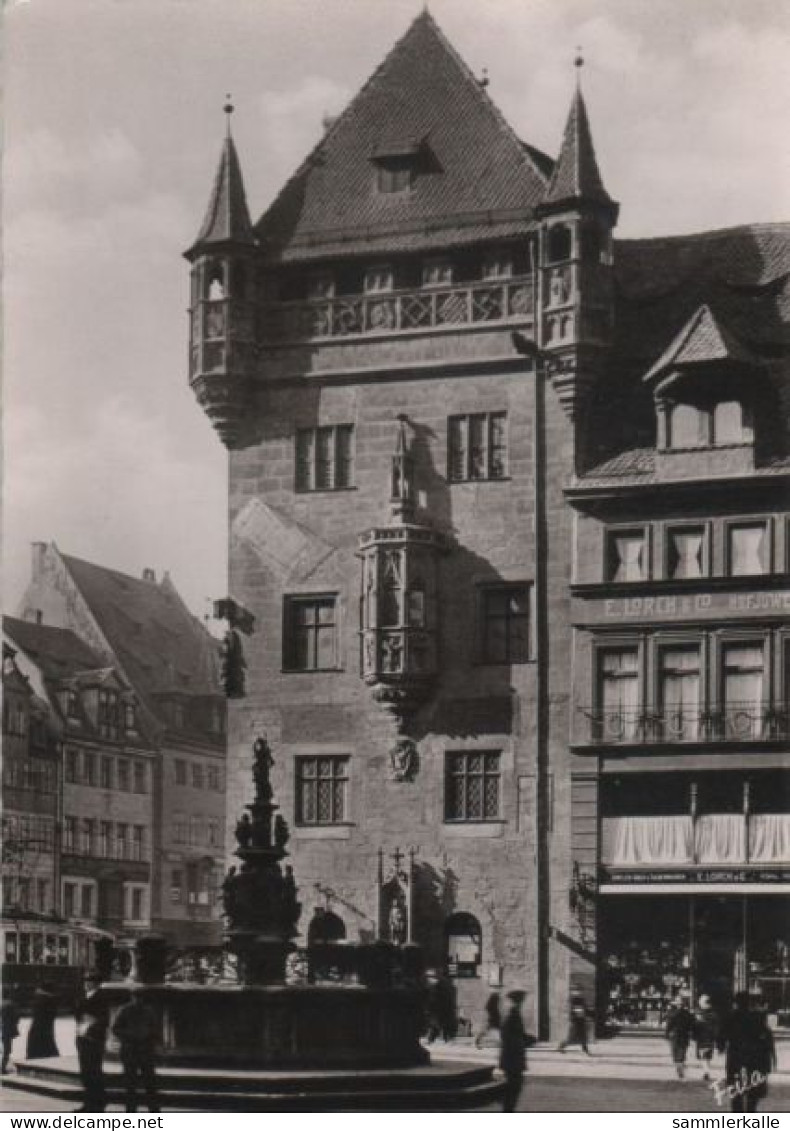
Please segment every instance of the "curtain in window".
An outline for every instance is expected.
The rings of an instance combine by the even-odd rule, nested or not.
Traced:
[[[688,863],[692,861],[692,820],[690,816],[625,817],[609,818],[608,838],[611,848],[611,864],[621,866],[639,866]]]
[[[635,650],[605,652],[601,658],[601,705],[603,713],[604,738],[614,741],[623,740],[634,737],[637,724],[639,689],[638,670],[638,654]]]
[[[641,533],[631,534],[615,535],[613,539],[614,558],[613,581],[635,581],[644,579],[643,563],[644,537]]]
[[[763,649],[758,646],[733,646],[726,649],[724,660],[724,702],[728,735],[735,738],[759,737],[762,725],[761,708],[763,693]]]
[[[670,443],[672,448],[695,448],[707,444],[706,425],[707,419],[706,415],[693,405],[685,404],[677,404],[672,410],[670,420]]]
[[[706,814],[697,819],[695,831],[695,843],[696,857],[699,863],[731,863],[744,862],[746,858],[745,819],[742,814]]]
[[[774,813],[772,814],[751,814],[749,820],[749,862],[790,863],[790,813]]]
[[[764,542],[766,534],[766,527],[762,524],[731,527],[729,533],[729,573],[734,576],[743,576],[764,573]]]
[[[714,442],[719,445],[734,444],[744,442],[745,438],[743,424],[743,417],[741,404],[736,401],[724,401],[716,404],[714,411]]]
[[[692,739],[697,735],[699,717],[700,665],[698,649],[664,649],[661,653],[661,697],[665,731],[669,737]]]
[[[670,533],[670,573],[673,578],[699,578],[703,576],[703,532],[699,530],[678,530]]]

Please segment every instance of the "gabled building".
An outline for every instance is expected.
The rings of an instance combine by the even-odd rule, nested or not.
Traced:
[[[119,709],[116,739],[128,736],[122,686],[134,694],[137,724],[155,753],[148,782],[153,809],[149,852],[153,867],[150,901],[144,908],[152,929],[164,933],[172,943],[187,946],[219,943],[220,933],[216,894],[222,869],[222,847],[224,835],[225,703],[220,687],[218,645],[205,628],[187,609],[167,575],[159,583],[151,570],[139,579],[61,554],[54,544],[35,544],[31,582],[23,600],[24,621],[68,628],[96,657],[94,665],[107,669],[94,672],[98,708],[115,701]],[[113,770],[120,790],[137,792],[137,761],[119,760]],[[138,850],[134,821],[123,822],[132,857]],[[82,793],[85,771],[77,769],[74,783]]]
[[[150,929],[155,751],[140,729],[137,698],[115,668],[104,666],[100,657],[70,630],[5,617],[3,630],[43,689],[58,741],[57,776],[52,783],[53,805],[57,799],[57,829],[54,839],[59,887],[54,905],[66,924],[94,928],[112,935],[119,945],[132,942],[135,936]]]
[[[426,11],[414,23],[255,224],[251,222],[233,138],[226,137],[205,221],[187,254],[192,274],[190,384],[230,453],[231,589],[259,627],[246,650],[246,697],[231,704],[228,804],[233,815],[249,800],[249,745],[264,730],[275,752],[276,795],[293,827],[292,849],[309,931],[384,938],[422,942],[430,964],[454,977],[462,1015],[475,1017],[493,986],[527,987],[529,1022],[544,1037],[563,1030],[572,981],[607,1022],[659,1026],[675,993],[710,991],[722,1005],[745,980],[780,1017],[787,970],[788,762],[786,625],[790,227],[779,225],[646,241],[614,239],[619,207],[604,185],[578,80],[556,162],[517,137]],[[775,954],[747,926],[765,907]]]

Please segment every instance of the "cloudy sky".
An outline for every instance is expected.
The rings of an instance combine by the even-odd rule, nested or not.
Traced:
[[[196,613],[225,589],[226,456],[186,385],[188,269],[180,254],[195,237],[208,197],[224,127],[221,108],[227,90],[235,100],[234,128],[252,213],[257,217],[321,132],[321,118],[341,110],[423,5],[417,0],[8,0],[5,10],[4,267],[5,608],[13,612],[27,577],[30,541],[53,539],[67,552],[134,573],[167,569]],[[556,154],[573,83],[572,57],[578,43],[585,53],[584,85],[600,163],[608,189],[621,203],[620,235],[658,235],[752,222],[790,219],[788,147],[790,0],[431,0],[430,10],[474,71],[489,68],[490,92],[522,138]]]

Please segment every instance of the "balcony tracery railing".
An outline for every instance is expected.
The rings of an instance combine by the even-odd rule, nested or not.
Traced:
[[[707,708],[698,707],[666,710],[628,709],[580,709],[588,728],[584,741],[591,744],[632,744],[637,745],[660,742],[679,743],[720,741],[731,742],[785,740],[790,738],[790,705],[741,702]]]
[[[533,316],[534,290],[532,277],[519,277],[505,280],[459,286],[369,294],[300,302],[284,302],[265,306],[263,313],[263,336],[265,340],[283,341],[310,338],[340,338],[355,335],[407,332],[424,329],[524,320]]]

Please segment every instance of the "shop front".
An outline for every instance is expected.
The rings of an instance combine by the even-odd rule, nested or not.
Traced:
[[[600,1021],[609,1028],[658,1030],[664,1026],[673,1001],[682,996],[693,1005],[706,993],[718,1011],[729,1009],[734,993],[747,990],[777,1030],[790,1030],[790,818],[785,805],[786,782],[774,774],[721,774],[630,775],[628,779],[612,777],[602,785],[597,928],[599,965],[598,1000]]]

